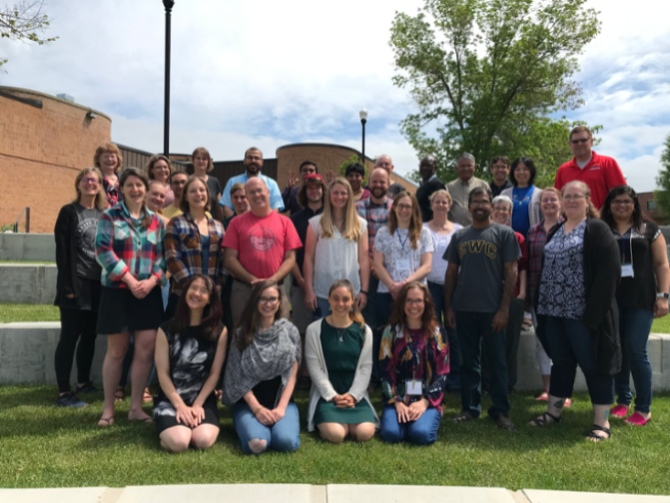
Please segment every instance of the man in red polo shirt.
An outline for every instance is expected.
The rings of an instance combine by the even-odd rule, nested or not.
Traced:
[[[594,151],[592,151],[593,139],[591,130],[585,126],[577,126],[571,130],[569,139],[570,147],[575,157],[560,167],[555,178],[555,187],[560,190],[568,183],[575,180],[581,181],[587,184],[591,192],[591,200],[596,209],[600,209],[606,197],[611,189],[620,185],[626,185],[626,181],[618,164],[613,158],[599,155]]]

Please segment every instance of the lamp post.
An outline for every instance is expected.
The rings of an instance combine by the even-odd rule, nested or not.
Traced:
[[[359,113],[360,121],[361,119],[362,129],[362,163],[365,167],[365,127],[367,120],[368,113],[366,109],[362,109]]]
[[[174,0],[162,0],[165,8],[166,19],[165,24],[165,75],[164,98],[164,155],[169,158],[169,139],[170,117],[170,71],[171,49],[171,11],[174,5]]]

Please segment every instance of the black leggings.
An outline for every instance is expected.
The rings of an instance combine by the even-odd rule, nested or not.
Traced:
[[[98,312],[60,307],[61,329],[60,339],[55,352],[55,372],[60,393],[71,391],[70,378],[75,350],[78,374],[78,383],[82,384],[90,381],[90,372],[95,349],[97,313]]]

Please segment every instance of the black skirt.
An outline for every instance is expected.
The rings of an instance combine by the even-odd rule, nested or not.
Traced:
[[[205,417],[199,426],[203,424],[210,424],[220,428],[219,417],[216,400],[208,398],[203,405],[203,409],[205,413]],[[159,435],[168,428],[178,426],[189,427],[182,423],[177,423],[176,416],[166,415],[156,416],[154,414],[154,418],[157,432]]]
[[[97,331],[98,335],[108,335],[147,330],[155,330],[160,326],[164,312],[160,285],[156,286],[144,299],[137,299],[128,288],[117,288],[103,287],[98,312]]]

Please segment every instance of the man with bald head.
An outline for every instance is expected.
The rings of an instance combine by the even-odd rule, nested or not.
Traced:
[[[466,227],[472,224],[472,216],[469,210],[469,198],[470,192],[476,188],[483,188],[490,191],[488,183],[474,176],[476,165],[475,157],[471,153],[464,152],[457,158],[456,165],[456,171],[459,177],[447,184],[447,189],[450,194],[452,200],[452,204],[449,214],[449,220]]]
[[[438,190],[445,189],[445,184],[436,176],[437,164],[437,159],[431,154],[425,156],[420,162],[419,171],[423,181],[422,185],[416,190],[416,197],[420,207],[422,216],[423,222],[427,222],[433,219],[433,212],[431,208],[430,196]]]
[[[391,200],[399,193],[406,190],[402,184],[395,182],[391,184],[391,173],[393,172],[394,166],[391,158],[387,154],[383,154],[377,158],[375,165],[376,168],[381,168],[387,171],[389,175],[389,186],[387,191],[387,195]]]
[[[231,308],[234,326],[239,326],[241,315],[249,299],[253,285],[261,280],[270,279],[279,283],[282,294],[281,316],[285,318],[289,317],[289,304],[283,284],[284,278],[288,275],[295,263],[296,250],[303,245],[293,224],[289,218],[274,211],[270,203],[270,191],[263,178],[253,176],[245,185],[250,211],[238,216],[231,221],[222,243],[225,249],[225,266],[235,279],[231,295]]]

